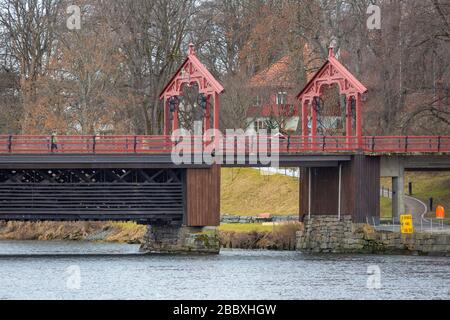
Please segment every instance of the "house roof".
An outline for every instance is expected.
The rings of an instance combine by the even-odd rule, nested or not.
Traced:
[[[195,55],[194,46],[191,42],[189,45],[188,55],[172,77],[160,93],[160,99],[170,96],[176,96],[180,95],[184,84],[188,84],[189,85],[195,83],[199,86],[199,92],[205,94],[220,93],[224,92],[223,86],[218,82],[204,65],[200,61]]]
[[[290,69],[291,59],[290,55],[286,55],[262,71],[258,73],[250,79],[250,87],[269,87],[267,86],[276,87],[294,87],[295,85],[291,78],[292,74],[292,70]]]
[[[268,104],[263,106],[252,106],[248,108],[246,113],[247,117],[253,117],[251,118],[260,117],[299,117],[299,110],[298,105],[284,105]]]
[[[255,118],[262,117],[260,118],[275,117],[287,117],[285,118],[293,117],[297,117],[301,116],[301,110],[299,105],[285,105],[267,104],[262,106],[252,106],[247,109],[246,116],[248,118]],[[332,105],[325,108],[321,113],[322,116],[334,117],[338,117],[341,115],[340,106],[338,105]]]
[[[330,47],[328,59],[297,96],[298,99],[311,99],[316,96],[320,96],[320,91],[323,84],[327,84],[329,85],[337,83],[339,86],[341,94],[353,95],[367,93],[367,88],[340,63],[335,57],[333,48]]]

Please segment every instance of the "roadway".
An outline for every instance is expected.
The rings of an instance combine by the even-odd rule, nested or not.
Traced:
[[[428,212],[428,208],[426,204],[421,200],[404,194],[405,211],[413,216],[413,223],[417,231],[436,232],[450,232],[450,225],[443,224],[435,219],[431,219],[426,217]],[[392,192],[385,190],[382,192],[382,196],[388,198],[392,199]],[[396,231],[399,229],[399,225],[386,227],[387,230],[392,230],[394,227]]]

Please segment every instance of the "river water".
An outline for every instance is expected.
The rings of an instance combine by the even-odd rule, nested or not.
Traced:
[[[440,257],[357,255],[307,255],[296,252],[234,250],[222,250],[220,255],[208,256],[162,255],[139,255],[138,245],[79,242],[0,241],[0,299],[450,299],[450,258]]]

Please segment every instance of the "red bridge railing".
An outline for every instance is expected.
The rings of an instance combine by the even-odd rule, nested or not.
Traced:
[[[450,136],[365,136],[360,147],[356,137],[334,136],[293,136],[279,137],[269,136],[261,138],[257,141],[248,136],[244,139],[234,139],[228,140],[225,136],[221,142],[223,152],[247,153],[259,151],[267,151],[284,153],[325,152],[352,152],[361,151],[371,153],[450,153]],[[91,153],[152,153],[159,154],[170,153],[177,144],[179,148],[189,146],[193,151],[200,150],[211,143],[211,141],[204,141],[201,137],[184,140],[180,142],[173,142],[170,136],[118,136],[59,136],[29,135],[0,135],[0,154],[17,153],[72,153],[76,154]],[[271,139],[278,139],[278,147],[271,146]],[[262,141],[267,143],[257,143]]]

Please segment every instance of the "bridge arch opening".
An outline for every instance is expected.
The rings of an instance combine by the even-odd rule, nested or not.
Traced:
[[[222,169],[221,184],[221,215],[244,216],[250,216],[255,217],[262,215],[281,216],[282,218],[288,216],[297,216],[298,221],[299,207],[299,167],[286,167],[274,168],[264,167],[256,168],[252,167],[240,168],[227,167]]]
[[[317,130],[318,135],[323,136],[345,136],[346,134],[344,125],[345,121],[345,95],[340,94],[340,89],[338,84],[331,84],[321,86],[321,96],[317,98],[316,107],[318,125]],[[348,135],[353,135],[353,133],[349,131]]]
[[[195,129],[204,129],[202,128],[195,128],[195,124],[204,121],[208,121],[211,119],[205,115],[206,111],[206,106],[203,102],[203,96],[200,92],[200,88],[196,82],[188,84],[183,84],[182,89],[183,94],[179,98],[178,112],[179,124],[179,129],[188,133],[193,134]]]

